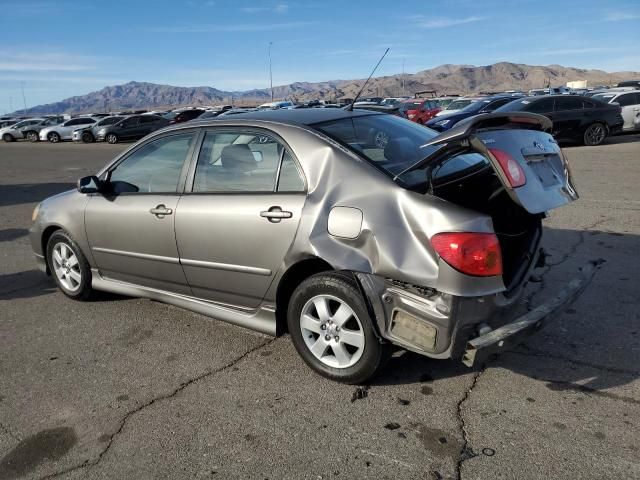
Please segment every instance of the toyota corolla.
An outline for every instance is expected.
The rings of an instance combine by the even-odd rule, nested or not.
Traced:
[[[514,313],[534,268],[545,262],[540,248],[544,213],[578,199],[566,158],[550,134],[551,122],[544,117],[526,113],[478,115],[441,134],[395,116],[360,110],[304,109],[255,112],[181,124],[156,131],[121,154],[95,175],[79,179],[77,189],[46,199],[34,210],[31,242],[40,269],[51,275],[64,295],[82,301],[98,290],[155,299],[271,335],[287,332],[303,360],[325,377],[352,383],[364,382],[380,370],[394,345],[434,358],[456,358],[470,366],[520,341],[579,295],[595,270],[588,265],[562,290],[522,317]]]

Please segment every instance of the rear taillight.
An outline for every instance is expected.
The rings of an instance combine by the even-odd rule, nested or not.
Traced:
[[[431,239],[431,244],[440,257],[447,263],[460,272],[475,276],[494,276],[503,274],[500,244],[495,234],[489,233],[455,232],[447,232],[434,235]]]
[[[502,170],[506,176],[512,188],[523,186],[526,182],[526,176],[523,170],[516,160],[511,157],[508,153],[498,149],[490,148],[489,151],[493,157],[497,160]]]

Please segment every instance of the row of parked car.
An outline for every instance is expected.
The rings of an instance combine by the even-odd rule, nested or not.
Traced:
[[[607,137],[623,132],[640,131],[640,87],[630,86],[588,92],[584,95],[566,94],[539,94],[527,95],[521,92],[511,91],[498,94],[465,97],[455,96],[428,98],[391,97],[387,98],[371,97],[361,99],[354,104],[355,108],[377,110],[403,117],[439,132],[446,131],[462,121],[479,114],[498,112],[526,112],[544,115],[553,121],[553,134],[559,141],[576,141],[590,146],[602,144]],[[207,108],[190,108],[139,113],[121,112],[114,114],[97,114],[68,119],[61,116],[52,116],[14,120],[0,120],[0,138],[6,142],[24,139],[34,142],[47,141],[54,143],[70,140],[87,143],[104,141],[113,144],[123,140],[137,140],[156,130],[172,124],[262,110],[310,108],[340,108],[345,105],[314,101],[296,105],[289,101],[267,103],[254,108],[234,108],[229,105]]]

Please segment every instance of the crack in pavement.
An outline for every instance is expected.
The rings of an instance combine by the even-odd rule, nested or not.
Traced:
[[[183,382],[171,392],[154,397],[150,400],[136,408],[126,413],[121,420],[118,428],[114,433],[110,435],[108,443],[95,460],[91,461],[88,459],[82,463],[57,472],[40,477],[40,480],[44,480],[58,477],[87,467],[91,468],[99,464],[110,449],[116,438],[123,430],[128,420],[133,416],[154,404],[174,397],[191,385],[201,380],[224,371],[232,367],[254,352],[274,343],[279,337],[275,337],[248,350],[228,363],[219,368],[207,370],[203,373]]]
[[[528,311],[533,310],[533,302],[536,296],[544,290],[546,286],[545,277],[552,269],[565,263],[570,258],[577,253],[578,249],[586,242],[588,232],[609,219],[607,218],[601,218],[601,219],[588,226],[583,230],[578,233],[579,237],[577,241],[572,245],[569,248],[558,261],[552,263],[550,262],[545,262],[544,270],[539,275],[540,279],[539,288],[534,290],[525,297],[524,301]]]
[[[469,445],[470,442],[466,428],[466,424],[462,410],[464,404],[468,399],[476,386],[480,377],[486,371],[486,363],[479,371],[475,373],[471,384],[457,405],[457,410],[456,414],[462,435],[463,439],[463,445],[462,445],[458,461],[456,467],[456,476],[457,480],[461,480],[461,471],[463,463],[468,459],[476,457],[477,455]]]
[[[640,378],[640,371],[637,371],[607,366],[579,360],[547,352],[535,350],[527,346],[521,345],[529,351],[525,352],[512,350],[502,352],[502,355],[507,354],[511,354],[524,356],[541,357],[554,359],[578,365],[601,370],[611,373],[639,376]]]

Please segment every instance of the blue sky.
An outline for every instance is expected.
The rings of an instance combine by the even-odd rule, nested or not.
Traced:
[[[269,87],[267,49],[271,40],[274,84],[366,77],[386,46],[392,49],[378,71],[379,75],[400,73],[404,62],[406,72],[415,72],[445,63],[483,65],[504,61],[541,65],[556,64],[613,71],[624,70],[640,71],[640,0],[412,0],[400,1],[320,0],[309,2],[298,0],[233,0],[101,0],[0,0],[0,113],[23,107],[22,84],[28,106],[51,102],[133,80],[185,86],[210,85],[227,91]]]

